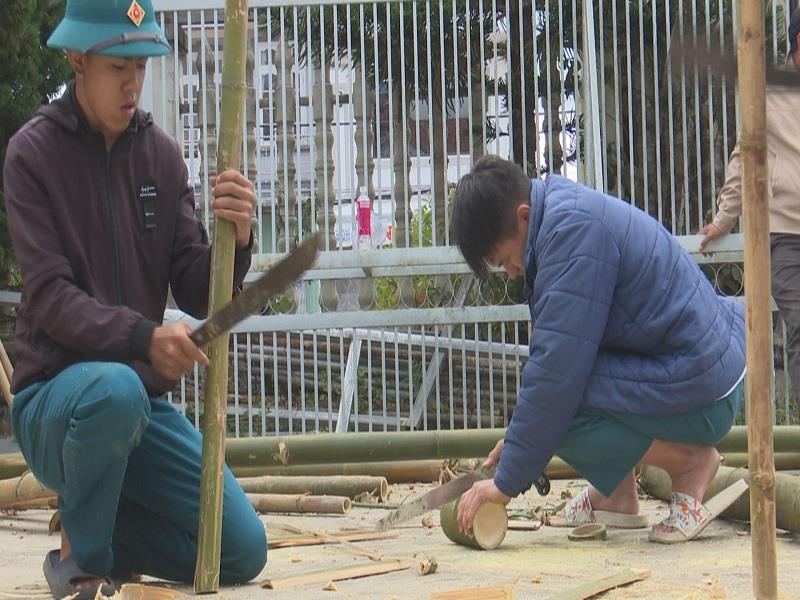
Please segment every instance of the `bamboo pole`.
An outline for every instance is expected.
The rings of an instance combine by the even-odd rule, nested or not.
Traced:
[[[27,464],[21,453],[11,453],[0,455],[0,480],[8,479],[18,477],[28,470]]]
[[[772,446],[775,453],[800,453],[800,426],[773,426],[773,442]],[[733,452],[740,452],[747,453],[749,449],[748,436],[748,429],[744,426],[734,426],[731,430],[717,446],[720,453],[725,454]]]
[[[228,358],[229,334],[225,333],[210,343],[207,349],[209,364],[206,374],[203,428],[203,455],[201,477],[197,559],[194,587],[196,593],[216,593],[219,588],[223,487],[223,467],[225,451],[226,402],[228,383]],[[229,168],[241,170],[244,110],[246,88],[246,55],[248,28],[248,0],[226,0],[225,11],[220,128],[217,159],[217,174]],[[233,294],[233,274],[235,247],[235,226],[228,221],[215,219],[214,224],[209,292],[209,314],[213,314],[230,301]]]
[[[0,509],[12,509],[12,508],[25,505],[35,500],[52,498],[56,496],[55,492],[43,486],[29,471],[17,478],[0,481]]]
[[[382,502],[386,501],[389,490],[387,481],[385,477],[366,476],[336,476],[268,476],[240,479],[239,482],[245,492],[267,494],[305,494],[335,496],[343,496],[352,499],[362,494],[367,493]]]
[[[774,453],[774,465],[776,471],[787,471],[800,470],[800,453],[795,452],[793,453]],[[732,452],[722,455],[724,466],[736,468],[747,467],[749,464],[749,454],[746,452]]]
[[[440,460],[420,460],[418,461],[402,461],[384,462],[319,464],[279,467],[232,467],[233,472],[238,479],[265,476],[332,476],[336,475],[347,476],[373,476],[384,477],[388,483],[407,483],[438,482],[444,463]]]
[[[775,479],[776,519],[778,528],[800,534],[800,477],[779,472]],[[644,467],[641,473],[640,482],[643,488],[649,495],[667,501],[671,499],[671,481],[667,473],[655,467]],[[743,468],[736,469],[722,466],[706,492],[705,500],[712,497],[739,479],[750,481],[750,475],[747,469]],[[750,495],[744,494],[723,513],[721,517],[746,521],[750,521]]]
[[[332,514],[346,514],[352,507],[351,499],[345,496],[324,495],[286,494],[262,493],[248,493],[247,497],[254,509],[260,513],[309,513]]]
[[[739,142],[742,161],[742,195],[745,243],[744,256],[747,368],[746,389],[749,456],[753,576],[754,595],[760,599],[774,599],[778,597],[777,577],[776,510],[775,511],[771,385],[772,354],[770,288],[770,251],[767,182],[766,106],[765,101],[764,7],[762,0],[739,2],[738,69],[741,112],[741,130]]]
[[[285,436],[244,438],[229,440],[226,451],[226,462],[234,468],[340,463],[430,459],[439,458],[471,458],[475,456],[487,456],[504,434],[504,428],[476,430],[353,433],[341,434],[331,433]]]
[[[443,460],[428,459],[424,460],[402,460],[358,463],[354,462],[342,463],[296,465],[263,467],[230,465],[235,476],[239,479],[266,476],[320,476],[343,475],[348,476],[361,475],[385,477],[389,484],[404,483],[423,483],[439,481],[444,465]],[[551,479],[571,479],[580,477],[575,470],[560,458],[552,457],[545,470],[545,474]],[[484,458],[474,457],[470,459],[480,463]],[[797,453],[797,460],[800,465],[800,453]],[[794,464],[794,458],[790,464]]]
[[[241,438],[227,441],[226,461],[236,473],[265,474],[257,469],[274,468],[289,468],[288,474],[296,467],[303,465],[331,465],[341,463],[365,463],[484,457],[492,450],[497,441],[503,438],[505,430],[501,428],[474,430],[446,430],[403,432],[367,432],[340,434],[329,433],[286,436]],[[800,426],[782,426],[776,428],[775,444],[778,454],[800,453]],[[734,427],[718,446],[722,453],[747,451],[747,427]],[[562,470],[564,477],[573,477],[564,461],[552,461],[547,472]]]

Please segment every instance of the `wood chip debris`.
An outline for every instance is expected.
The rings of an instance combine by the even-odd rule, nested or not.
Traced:
[[[436,557],[432,555],[424,555],[417,563],[416,569],[419,575],[427,575],[432,574],[436,572],[438,568],[438,561]]]

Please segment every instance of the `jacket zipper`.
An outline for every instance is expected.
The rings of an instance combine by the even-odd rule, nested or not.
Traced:
[[[116,299],[117,305],[123,305],[123,300],[122,287],[120,271],[119,246],[116,224],[117,221],[115,207],[111,197],[111,150],[106,150],[106,168],[105,172],[106,184],[106,198],[109,209],[113,250],[114,268],[116,292]]]

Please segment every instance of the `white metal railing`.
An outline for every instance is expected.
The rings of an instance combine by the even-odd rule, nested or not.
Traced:
[[[741,236],[728,236],[711,258],[698,253],[695,233],[713,212],[729,154],[735,142],[738,107],[734,82],[670,65],[667,53],[672,39],[698,37],[732,52],[738,2],[731,0],[550,0],[512,3],[508,0],[375,0],[342,4],[326,0],[250,0],[251,38],[243,145],[245,172],[256,185],[258,249],[249,278],[255,277],[311,231],[323,231],[326,247],[295,293],[270,304],[277,316],[257,316],[239,326],[232,354],[231,427],[236,435],[344,428],[339,419],[343,398],[353,409],[340,414],[354,428],[462,427],[504,423],[515,398],[521,354],[489,350],[527,344],[529,324],[525,306],[486,306],[518,299],[517,283],[501,280],[472,288],[459,309],[455,290],[468,274],[450,235],[449,198],[451,187],[480,155],[493,152],[525,164],[533,177],[556,171],[629,200],[662,222],[709,272],[718,289],[740,295],[741,260]],[[219,106],[224,0],[154,0],[158,20],[173,45],[172,54],[151,61],[142,104],[183,146],[201,217],[210,226],[208,177],[213,173]],[[374,223],[381,231],[371,252],[349,251],[356,210],[352,201],[362,185],[374,200]],[[797,422],[797,408],[785,372],[785,337],[780,323],[776,332],[776,394],[781,422]],[[786,0],[767,5],[768,59],[778,63],[786,53]],[[184,380],[174,397],[194,418],[199,375]],[[394,311],[333,312],[347,293],[361,309],[377,308],[386,297],[394,298]],[[424,410],[419,389],[427,389]]]

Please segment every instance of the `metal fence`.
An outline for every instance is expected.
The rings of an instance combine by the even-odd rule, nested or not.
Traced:
[[[502,426],[512,411],[530,335],[529,316],[521,301],[521,284],[497,275],[487,283],[474,282],[453,243],[449,216],[452,186],[478,157],[489,152],[516,160],[534,177],[557,172],[629,200],[661,221],[695,255],[721,293],[742,294],[741,236],[731,235],[711,258],[698,255],[696,230],[712,215],[736,135],[738,110],[735,82],[669,63],[669,45],[682,38],[734,51],[736,2],[707,0],[635,1],[385,0],[340,4],[330,1],[251,0],[251,33],[243,149],[246,175],[255,183],[258,201],[255,228],[258,246],[250,278],[314,230],[323,232],[326,246],[316,265],[294,289],[235,330],[231,356],[230,431],[234,436],[292,432]],[[142,105],[181,142],[198,201],[198,213],[210,229],[208,177],[214,173],[216,128],[219,118],[223,0],[155,0],[157,18],[173,44],[173,54],[151,61]],[[798,422],[798,408],[785,371],[785,337],[779,321],[775,328],[776,418],[781,423]],[[780,63],[787,50],[786,29],[788,2],[771,2],[766,15],[769,60]],[[373,200],[373,250],[354,251],[355,197],[363,186]],[[201,376],[196,372],[173,393],[173,400],[196,420]]]

